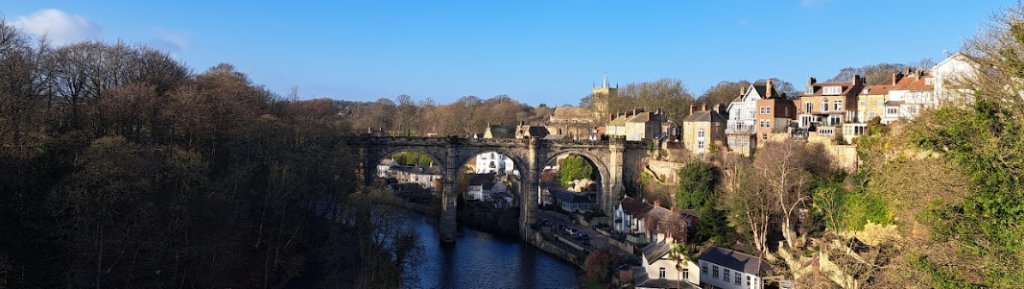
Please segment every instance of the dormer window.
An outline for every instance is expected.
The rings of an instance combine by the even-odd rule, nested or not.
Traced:
[[[805,88],[805,94],[814,94],[814,88],[813,86],[809,86]]]
[[[823,88],[823,94],[828,95],[838,95],[842,93],[842,87],[840,86],[829,86]]]
[[[925,78],[925,85],[931,85],[933,84],[932,79],[933,78]]]

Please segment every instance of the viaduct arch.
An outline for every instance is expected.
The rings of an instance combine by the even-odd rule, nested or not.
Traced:
[[[407,151],[423,153],[437,161],[443,173],[443,188],[441,221],[442,233],[442,241],[451,242],[455,241],[456,217],[456,200],[455,183],[461,167],[473,157],[481,153],[495,152],[508,156],[520,172],[520,236],[526,240],[530,235],[531,230],[529,225],[537,221],[537,202],[539,179],[544,166],[562,155],[570,154],[583,156],[592,162],[600,175],[601,191],[598,200],[598,207],[607,215],[611,216],[616,205],[618,192],[623,189],[623,167],[625,152],[630,149],[643,149],[639,143],[628,143],[621,139],[606,141],[568,140],[545,140],[536,138],[518,139],[473,139],[453,137],[434,137],[430,138],[410,137],[374,137],[364,136],[348,138],[347,143],[353,151],[357,152],[360,164],[360,174],[366,184],[371,183],[375,175],[377,164],[386,157],[396,152]]]

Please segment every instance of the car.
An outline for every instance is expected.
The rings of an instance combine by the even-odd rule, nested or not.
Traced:
[[[545,226],[552,226],[552,225],[551,221],[547,219],[543,219],[541,222],[542,225]]]
[[[571,235],[576,235],[578,232],[575,228],[567,227],[566,226],[565,232]]]
[[[579,232],[581,233],[576,234],[575,237],[576,239],[581,240],[589,240],[589,236],[585,233]]]

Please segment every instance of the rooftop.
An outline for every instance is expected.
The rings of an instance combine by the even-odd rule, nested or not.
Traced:
[[[760,258],[740,252],[713,246],[701,253],[698,259],[738,271],[759,276],[765,276],[765,273],[770,269],[770,265]]]

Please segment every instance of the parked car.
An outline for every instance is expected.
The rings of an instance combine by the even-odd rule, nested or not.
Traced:
[[[541,223],[544,226],[552,226],[552,225],[551,221],[547,219],[543,219]]]
[[[579,232],[581,233],[576,234],[575,237],[576,239],[581,240],[589,240],[589,236],[585,233]]]
[[[565,228],[565,232],[569,234],[570,235],[576,235],[578,232],[575,228],[567,227]]]

